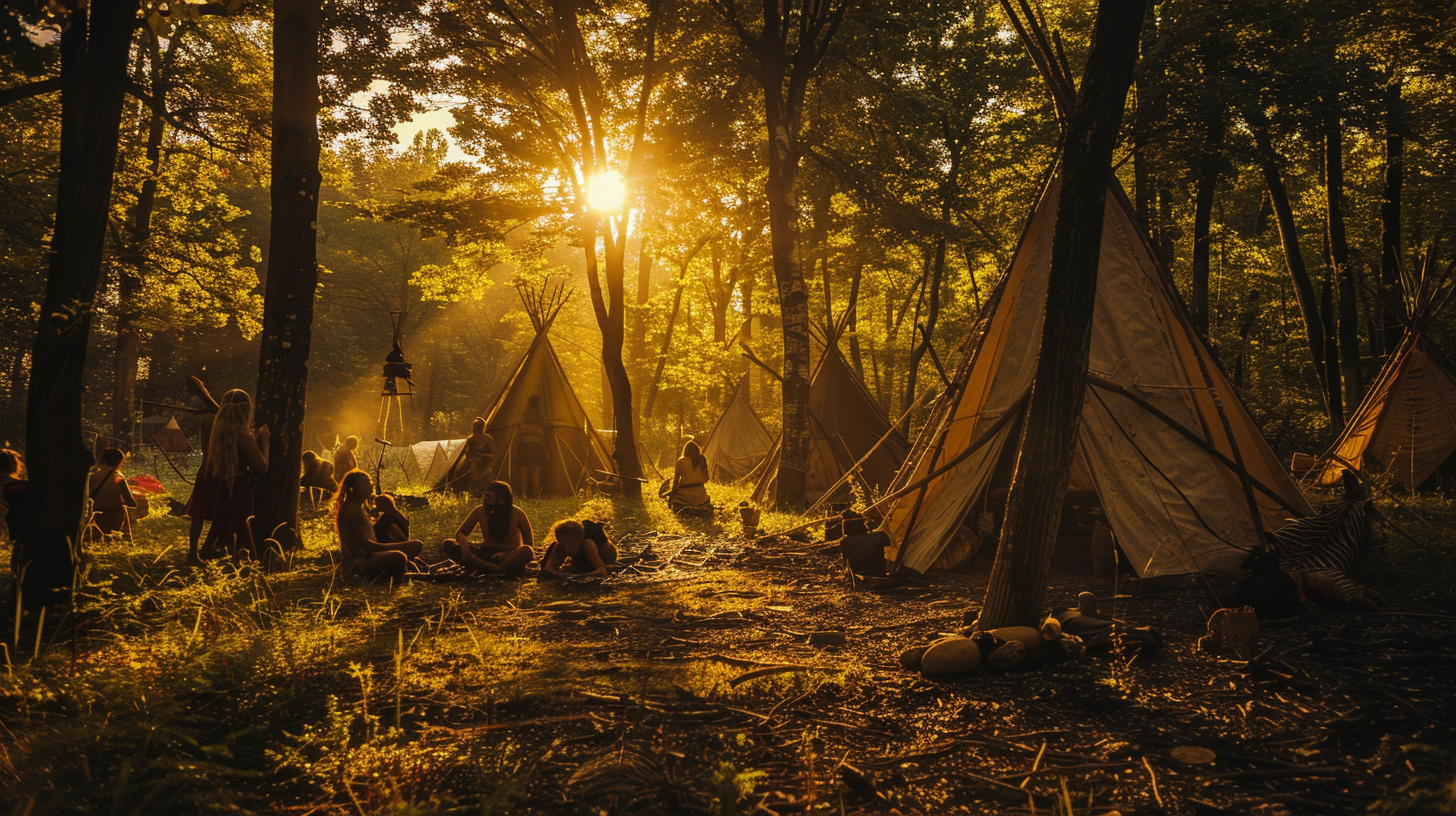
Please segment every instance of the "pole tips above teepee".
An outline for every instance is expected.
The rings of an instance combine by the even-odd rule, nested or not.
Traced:
[[[538,282],[524,281],[516,282],[515,287],[535,331],[539,334],[549,330],[556,317],[570,298],[571,292],[559,281],[554,284],[544,279]]]

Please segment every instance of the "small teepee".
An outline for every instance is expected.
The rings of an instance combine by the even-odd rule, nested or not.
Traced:
[[[1334,445],[1322,456],[1313,474],[1318,485],[1339,485],[1343,472],[1384,473],[1410,490],[1417,489],[1446,465],[1456,451],[1456,371],[1424,332],[1452,295],[1456,263],[1437,269],[1434,247],[1424,253],[1414,273],[1401,272],[1403,298],[1397,309],[1405,314],[1406,327],[1400,343],[1388,358]]]
[[[733,482],[747,475],[764,457],[773,445],[773,439],[750,403],[749,394],[749,377],[745,372],[701,450],[708,460],[711,480],[722,482]]]
[[[1205,572],[1237,574],[1246,550],[1289,517],[1312,514],[1310,507],[1279,462],[1189,320],[1170,277],[1157,260],[1120,190],[1114,186],[1106,197],[1086,395],[1069,495],[1080,494],[1103,515],[1124,555],[1140,576]],[[985,529],[1004,498],[1032,385],[1046,311],[1047,281],[1060,182],[1054,175],[1033,212],[1015,254],[970,336],[951,385],[937,403],[895,485],[882,528],[891,536],[898,565],[920,572],[936,566],[962,535],[962,524]]]
[[[580,403],[549,340],[549,329],[568,298],[561,288],[532,290],[522,286],[517,289],[535,330],[535,338],[507,384],[485,415],[486,431],[494,439],[496,478],[519,485],[514,459],[516,430],[528,421],[544,425],[548,464],[541,467],[540,480],[542,495],[572,495],[585,485],[586,479],[611,470],[609,450]],[[468,464],[464,461],[465,445],[455,452],[448,470],[435,482],[435,489],[468,489]],[[533,397],[539,398],[542,413],[537,420],[528,416],[528,405]]]
[[[908,444],[898,430],[892,429],[890,421],[840,352],[837,341],[844,329],[843,322],[828,327],[825,333],[824,352],[810,380],[810,445],[806,489],[809,499],[820,499],[827,490],[836,489],[829,501],[851,496],[850,482],[866,488],[883,490],[890,485],[906,455]],[[781,450],[780,435],[753,474],[754,483],[753,499],[760,504],[772,504]],[[841,478],[853,471],[849,480]]]

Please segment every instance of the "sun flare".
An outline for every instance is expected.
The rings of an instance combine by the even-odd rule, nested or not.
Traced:
[[[625,180],[620,173],[614,170],[608,170],[594,175],[588,180],[587,193],[588,204],[591,210],[602,213],[616,213],[622,209],[626,196]]]

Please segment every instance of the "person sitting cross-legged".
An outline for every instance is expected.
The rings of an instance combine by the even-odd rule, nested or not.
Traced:
[[[384,577],[397,581],[401,580],[424,548],[421,540],[382,543],[376,539],[370,519],[370,506],[374,487],[367,473],[356,469],[345,475],[336,498],[336,527],[346,573],[357,574],[372,581]]]
[[[471,510],[452,538],[442,541],[443,553],[473,571],[484,574],[521,577],[534,557],[532,528],[524,512],[513,504],[513,495],[509,484],[496,480],[488,486],[482,495],[481,503]],[[471,543],[470,535],[479,526],[483,540],[478,544]]]
[[[605,537],[600,524],[594,525],[599,536],[589,535],[583,522],[572,519],[567,519],[556,523],[551,530],[552,541],[547,547],[542,559],[540,580],[548,580],[565,574],[582,575],[604,575],[608,574],[607,565],[616,561],[616,549]]]

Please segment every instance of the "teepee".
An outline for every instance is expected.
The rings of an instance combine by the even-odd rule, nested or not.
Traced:
[[[516,430],[530,420],[544,425],[548,463],[541,468],[540,479],[542,495],[572,495],[585,485],[586,479],[611,470],[608,447],[594,427],[573,390],[548,337],[550,327],[566,300],[559,287],[549,294],[544,287],[539,291],[518,290],[536,333],[533,342],[485,417],[486,431],[494,439],[496,478],[518,485],[521,481],[514,458]],[[467,489],[468,465],[464,460],[465,446],[455,451],[448,469],[435,484],[435,488]],[[540,398],[541,418],[533,420],[528,416],[528,406],[532,397]]]
[[[1403,309],[1407,323],[1400,344],[1388,357],[1379,374],[1333,446],[1322,457],[1314,473],[1318,485],[1339,484],[1344,471],[1383,472],[1410,490],[1416,490],[1456,453],[1456,372],[1423,330],[1451,296],[1454,264],[1439,272],[1434,265],[1434,247],[1424,255],[1414,275],[1402,273]]]
[[[892,429],[890,421],[837,348],[837,339],[844,327],[831,326],[826,334],[825,350],[810,380],[810,445],[806,489],[810,497],[818,498],[837,485],[838,499],[850,496],[849,483],[841,484],[846,473],[855,470],[850,480],[864,487],[884,489],[889,486],[905,457],[908,445],[898,430]],[[754,501],[761,503],[771,503],[782,449],[780,435],[754,473]]]
[[[1069,490],[1094,499],[1131,566],[1142,576],[1204,572],[1237,574],[1245,550],[1260,542],[1261,532],[1312,510],[1285,472],[1189,320],[1168,273],[1160,265],[1116,186],[1107,195],[1090,352],[1088,384],[1080,425],[1077,456]],[[1035,370],[1046,307],[1047,279],[1060,182],[1055,176],[1044,189],[1011,263],[968,339],[951,386],[936,404],[894,486],[882,527],[892,538],[895,562],[920,573],[938,564],[972,515],[994,510],[1008,483]]]
[[[702,451],[708,461],[711,479],[720,482],[733,482],[747,475],[761,461],[773,444],[773,439],[750,403],[748,374],[745,373],[702,447]]]

